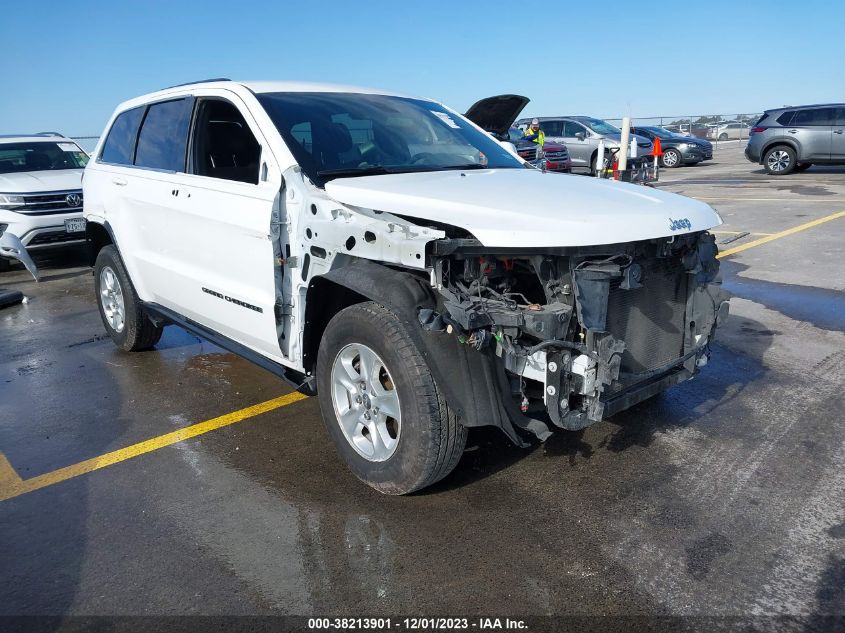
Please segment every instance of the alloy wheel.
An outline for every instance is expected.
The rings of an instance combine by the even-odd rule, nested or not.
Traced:
[[[772,172],[781,172],[786,170],[790,165],[791,160],[789,154],[784,150],[777,150],[770,153],[767,159],[767,165]]]
[[[118,333],[122,332],[125,326],[125,307],[123,295],[119,280],[117,276],[111,267],[105,265],[100,272],[100,300],[106,320],[111,328]]]
[[[381,462],[390,458],[397,448],[401,429],[401,413],[398,393],[394,382],[384,362],[372,349],[361,343],[351,343],[342,348],[335,358],[331,373],[331,395],[337,421],[345,438],[358,454],[371,462]]]

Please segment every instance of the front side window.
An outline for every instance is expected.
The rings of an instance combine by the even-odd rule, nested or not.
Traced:
[[[188,98],[151,104],[144,118],[138,138],[135,160],[135,166],[171,171],[184,171],[188,128],[190,121],[192,103]]]
[[[584,134],[585,138],[587,135],[586,128],[580,124],[573,121],[564,121],[563,124],[562,136],[569,138],[575,138],[578,133]]]
[[[259,180],[259,167],[261,147],[238,109],[230,102],[220,99],[202,99],[198,106],[192,141],[190,173],[220,179],[257,184]]]
[[[125,165],[131,165],[133,161],[135,144],[138,130],[145,108],[141,106],[123,112],[117,116],[106,138],[100,157],[103,162]]]
[[[0,144],[0,174],[7,173],[75,169],[85,168],[89,157],[73,142],[54,141],[46,142],[30,142],[8,143]]]
[[[378,174],[482,168],[524,168],[523,164],[488,135],[480,131],[464,119],[434,102],[384,95],[328,93],[264,93],[257,96],[302,169],[311,180],[321,184],[333,178]]]
[[[832,108],[818,108],[814,109],[800,110],[796,111],[790,125],[795,126],[825,126],[834,124]]]

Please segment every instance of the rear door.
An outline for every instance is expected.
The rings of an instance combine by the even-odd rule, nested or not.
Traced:
[[[845,107],[837,107],[835,110],[834,122],[831,139],[831,158],[840,161],[845,160]]]
[[[793,138],[799,144],[799,151],[798,162],[810,162],[814,160],[829,160],[831,156],[831,147],[834,123],[834,108],[809,108],[797,110],[786,128],[787,137]]]
[[[134,167],[112,183],[121,188],[122,208],[117,229],[119,242],[126,245],[124,257],[131,260],[130,274],[144,286],[146,295],[143,299],[179,310],[186,284],[184,268],[180,264],[183,258],[182,247],[176,235],[177,226],[173,219],[179,203],[177,190],[180,171],[184,172],[187,141],[194,99],[190,95],[153,102],[147,105],[138,133],[133,162]]]

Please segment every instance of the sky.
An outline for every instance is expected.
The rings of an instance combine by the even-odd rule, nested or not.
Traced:
[[[300,80],[362,85],[433,98],[463,112],[481,97],[505,93],[523,94],[532,99],[522,116],[582,114],[606,118],[760,112],[769,107],[845,100],[845,51],[842,11],[837,1],[714,1],[693,3],[656,0],[589,2],[442,2],[320,1],[112,0],[107,2],[80,0],[0,0],[0,134],[50,130],[73,136],[99,135],[111,112],[123,100],[175,84],[206,78]]]

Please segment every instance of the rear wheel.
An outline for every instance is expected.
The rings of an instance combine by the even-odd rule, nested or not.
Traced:
[[[0,257],[0,272],[7,272],[12,269],[11,268],[11,260],[10,260],[6,258]]]
[[[787,146],[775,146],[767,151],[764,156],[763,164],[767,172],[772,175],[785,175],[790,173],[796,168],[796,156],[794,150]]]
[[[100,250],[94,267],[95,285],[99,311],[105,328],[116,345],[125,351],[139,351],[151,348],[159,341],[163,331],[163,326],[155,324],[144,311],[142,304],[135,291],[116,248],[110,245]]]
[[[724,141],[728,140],[728,134],[726,133],[721,133],[718,138],[719,141]]]
[[[373,302],[350,306],[335,315],[328,325],[320,345],[317,367],[318,393],[324,422],[339,454],[357,477],[375,489],[388,494],[407,494],[435,483],[453,470],[461,456],[466,442],[466,430],[448,406],[419,350],[413,342],[403,322],[391,311]]]
[[[668,149],[663,152],[662,159],[662,163],[664,167],[671,168],[675,168],[681,166],[683,162],[680,152],[674,149]]]

